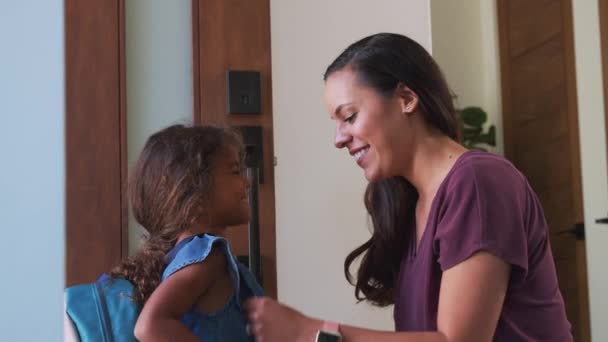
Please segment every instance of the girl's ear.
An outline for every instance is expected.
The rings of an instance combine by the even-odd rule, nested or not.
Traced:
[[[402,83],[399,83],[395,91],[396,96],[399,98],[402,113],[407,114],[412,114],[417,110],[419,102],[419,98],[417,94],[408,87]]]

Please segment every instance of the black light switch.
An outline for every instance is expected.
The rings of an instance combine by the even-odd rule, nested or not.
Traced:
[[[261,110],[260,72],[255,71],[239,71],[229,70],[227,73],[227,104],[229,113],[238,114],[259,114]]]

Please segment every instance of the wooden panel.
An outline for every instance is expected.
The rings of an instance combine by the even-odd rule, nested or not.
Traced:
[[[509,16],[509,24],[508,29],[509,33],[510,53],[512,57],[518,56],[527,51],[535,47],[560,34],[562,28],[561,15],[561,0],[512,0],[508,2],[509,8],[507,12]],[[521,15],[519,13],[542,13],[542,15],[535,16]]]
[[[119,132],[120,138],[120,167],[121,179],[120,196],[119,200],[121,204],[121,258],[127,257],[129,253],[129,214],[127,190],[128,188],[128,157],[127,118],[126,69],[126,36],[125,29],[126,25],[125,20],[125,0],[114,0],[118,2],[119,20],[119,61],[118,65],[119,69],[119,84],[118,84],[120,100],[119,105],[119,118],[120,128]]]
[[[227,123],[231,125],[258,125],[262,127],[263,133],[264,174],[265,182],[259,187],[259,210],[263,281],[264,288],[270,296],[276,297],[276,257],[273,142],[270,33],[270,9],[269,0],[193,0],[193,58],[195,122],[207,124],[212,123]],[[250,70],[259,71],[261,75],[261,95],[262,113],[258,115],[240,114],[242,115],[227,114],[226,95],[226,70]],[[235,254],[247,254],[248,235],[246,227],[230,227],[227,234]]]
[[[563,30],[565,73],[566,95],[568,100],[566,109],[569,115],[567,116],[568,120],[570,143],[569,153],[571,158],[570,166],[572,187],[574,219],[575,222],[584,222],[582,188],[582,180],[580,154],[579,132],[578,119],[578,104],[576,86],[575,55],[572,8],[572,1],[563,1],[563,15],[564,25],[567,29]],[[588,340],[591,338],[585,336],[590,334],[588,323],[581,340]],[[586,273],[585,271],[584,281],[584,285],[579,288],[580,291],[587,292]],[[581,300],[581,306],[588,309],[588,299]],[[577,249],[584,248],[584,242],[577,243]],[[585,261],[578,266],[586,269],[586,262]],[[586,254],[583,249],[582,254]]]
[[[584,254],[584,242],[577,242],[572,234],[557,234],[572,227],[576,222],[582,222],[582,197],[578,132],[572,15],[570,0],[550,0],[538,1],[516,0],[498,0],[497,5],[498,12],[505,146],[505,154],[526,176],[541,201],[550,230],[550,238],[561,290],[565,300],[568,317],[573,325],[575,341],[589,341],[589,328],[587,288]]]
[[[568,119],[570,130],[570,147],[569,151],[571,158],[572,190],[573,206],[572,206],[574,222],[580,222],[584,224],[582,182],[578,118],[578,103],[576,87],[575,54],[572,7],[572,1],[564,1],[563,20],[565,28],[563,36],[565,51],[564,56],[565,60],[566,78],[566,84],[570,85],[567,89],[568,107],[567,107],[569,114]],[[577,281],[578,307],[578,324],[575,337],[578,341],[586,342],[591,341],[590,318],[588,290],[588,279],[585,241],[576,241],[576,258],[577,262],[576,267],[577,271],[576,276]]]
[[[94,281],[101,272],[107,271],[118,262],[126,251],[126,205],[122,199],[126,162],[124,103],[124,48],[124,18],[122,1],[88,1],[66,0],[65,5],[66,83],[66,201],[66,285]]]
[[[505,155],[508,156],[513,154],[513,144],[514,140],[513,133],[513,116],[508,114],[512,112],[513,108],[511,97],[511,84],[512,80],[511,69],[511,49],[512,51],[510,28],[512,24],[510,16],[509,0],[497,0],[497,13],[499,53],[500,57],[500,68],[502,107],[503,117],[503,139]]]
[[[573,209],[574,205],[571,193],[571,184],[567,182],[551,188],[547,188],[542,191],[537,191],[538,196],[543,206],[545,212],[551,213],[551,215],[547,215],[546,219],[553,232],[560,232],[571,228],[570,222],[574,213]],[[574,257],[575,250],[573,248],[569,248],[568,256]],[[556,258],[561,257],[554,245],[554,254]],[[568,247],[572,247],[572,239],[568,236],[567,242],[571,243]]]
[[[580,341],[586,342],[591,341],[590,319],[589,302],[588,288],[586,248],[585,241],[577,241],[577,264],[578,272],[577,276],[578,284],[578,288],[579,304],[578,308],[580,320],[580,327],[578,336]]]
[[[558,154],[547,153],[547,150],[552,148],[556,151],[567,151],[569,147],[569,141],[566,139],[562,139],[555,142],[542,142],[542,140],[531,150],[526,150],[525,144],[514,151],[518,154],[512,159],[520,170],[524,173],[537,193],[549,192],[550,193],[557,190],[560,185],[567,184],[569,196],[572,196],[571,179],[571,174],[564,164],[570,162],[571,158],[566,152],[563,157]],[[565,227],[570,224],[567,222],[561,225]],[[546,220],[551,221],[551,214]],[[550,178],[546,175],[551,172]],[[545,146],[539,147],[540,144]]]
[[[511,72],[511,84],[513,101],[518,104],[518,113],[514,120],[527,120],[541,116],[549,115],[554,116],[552,112],[546,113],[538,113],[539,106],[555,105],[560,104],[564,101],[563,98],[553,98],[555,89],[559,87],[563,87],[561,95],[564,96],[565,92],[565,87],[564,83],[565,79],[563,65],[564,65],[563,46],[560,35],[548,41],[525,54],[512,59]],[[543,100],[549,101],[549,104],[544,101],[537,101],[538,96],[547,96]]]
[[[269,0],[220,0],[196,1],[198,14],[198,35],[199,41],[197,45],[199,81],[198,82],[201,113],[205,123],[220,122],[232,122],[256,124],[261,117],[264,123],[271,122],[271,114],[270,41]],[[256,70],[261,72],[262,103],[262,112],[266,115],[256,116],[226,117],[226,78],[225,73],[227,69],[240,70]]]
[[[511,59],[511,75],[510,87],[512,88],[510,101],[515,104],[517,113],[510,115],[512,120],[511,129],[515,132],[517,139],[510,142],[513,149],[509,156],[527,177],[541,198],[543,191],[551,192],[556,187],[562,184],[571,182],[572,177],[570,168],[563,165],[570,165],[570,154],[548,153],[546,151],[557,151],[570,150],[570,132],[568,108],[565,103],[567,89],[564,68],[563,42],[561,36],[556,36],[524,54]],[[569,222],[557,221],[549,214],[547,219],[551,226],[561,230],[569,227]],[[547,170],[551,170],[550,177],[547,177]],[[571,188],[568,187],[569,197],[572,193]]]
[[[200,16],[199,0],[192,0],[192,42],[193,64],[193,120],[194,124],[201,124],[201,72],[201,68],[200,51],[201,47],[200,36],[200,31],[199,14]]]

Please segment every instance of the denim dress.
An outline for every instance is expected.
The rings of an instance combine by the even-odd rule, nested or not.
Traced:
[[[162,276],[163,281],[179,270],[187,266],[204,261],[211,251],[213,246],[221,247],[226,256],[235,291],[223,308],[213,313],[203,313],[197,310],[196,304],[182,317],[182,321],[200,340],[208,342],[226,341],[224,342],[254,341],[253,336],[249,336],[246,331],[247,319],[241,305],[250,297],[263,295],[262,289],[248,269],[236,260],[230,250],[228,242],[222,238],[206,234],[202,234],[180,241],[166,256],[167,265]]]

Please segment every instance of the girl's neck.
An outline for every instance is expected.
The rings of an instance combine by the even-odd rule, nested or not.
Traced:
[[[195,225],[187,230],[181,233],[178,237],[177,242],[195,235],[208,234],[221,237],[225,237],[226,227],[211,227],[199,224],[195,224]]]

